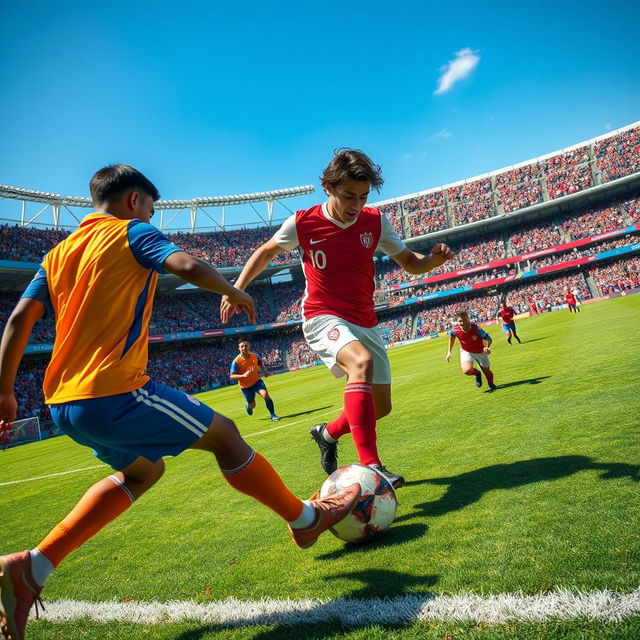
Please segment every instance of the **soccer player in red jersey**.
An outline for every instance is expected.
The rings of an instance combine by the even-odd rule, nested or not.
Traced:
[[[496,316],[496,320],[500,323],[503,330],[507,335],[507,341],[511,346],[512,342],[512,337],[515,337],[519,344],[521,341],[517,334],[514,316],[516,315],[516,311],[510,306],[508,306],[506,300],[502,300],[501,307]]]
[[[378,191],[383,183],[380,167],[360,150],[342,149],[337,151],[321,177],[321,183],[329,201],[290,216],[273,237],[254,252],[234,285],[243,291],[253,279],[262,272],[278,253],[299,248],[306,285],[302,301],[303,333],[309,345],[337,377],[348,374],[344,395],[344,410],[333,422],[314,426],[310,433],[320,449],[322,468],[330,475],[337,467],[337,441],[343,435],[351,433],[361,464],[375,467],[385,475],[395,487],[403,486],[404,478],[387,470],[379,458],[376,440],[376,421],[391,412],[391,373],[385,346],[376,331],[377,319],[374,309],[374,254],[379,248],[410,274],[423,274],[449,260],[452,252],[445,244],[437,244],[428,256],[411,251],[395,232],[389,220],[377,210],[365,206],[372,187]],[[223,297],[220,316],[225,323],[237,309],[232,302]]]
[[[274,404],[260,375],[260,369],[267,378],[270,374],[259,355],[250,351],[250,342],[244,338],[238,342],[239,354],[232,362],[230,370],[230,379],[238,382],[245,399],[245,409],[251,416],[256,405],[254,394],[258,393],[264,400],[272,421],[279,421],[280,419],[275,412]]]
[[[492,339],[483,329],[476,324],[471,322],[466,311],[460,311],[456,317],[456,323],[450,332],[446,361],[450,362],[451,350],[457,337],[460,342],[460,356],[462,373],[475,376],[476,386],[482,387],[482,377],[480,371],[474,367],[474,363],[478,365],[485,375],[489,387],[487,391],[492,392],[498,388],[494,383],[494,375],[490,368],[489,357]]]
[[[92,485],[73,509],[33,550],[0,556],[0,636],[7,640],[23,640],[30,609],[39,599],[46,578],[68,555],[119,516],[158,481],[164,472],[163,456],[178,455],[188,448],[212,452],[226,481],[237,490],[255,498],[288,522],[290,532],[298,547],[308,547],[323,532],[349,513],[359,498],[360,487],[357,483],[337,494],[319,500],[301,501],[287,488],[269,462],[246,443],[231,420],[183,392],[153,381],[145,373],[148,357],[148,326],[158,274],[168,271],[200,287],[223,294],[255,320],[255,308],[251,296],[234,288],[208,263],[181,250],[149,222],[159,195],[155,186],[137,170],[124,164],[100,169],[89,183],[95,211],[84,218],[77,230],[46,254],[41,266],[6,323],[0,348],[0,435],[9,429],[18,412],[14,389],[17,370],[35,322],[48,312],[54,313],[57,334],[44,381],[45,398],[57,426],[76,441],[95,450],[94,455],[113,468],[113,473]]]
[[[565,299],[568,306],[569,311],[575,313],[581,312],[580,311],[577,305],[577,301],[574,293],[569,290],[565,295]]]

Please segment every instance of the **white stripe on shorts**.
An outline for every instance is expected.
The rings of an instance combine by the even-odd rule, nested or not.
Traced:
[[[208,429],[209,425],[204,426],[180,407],[156,395],[152,395],[142,388],[132,392],[137,402],[141,402],[164,413],[189,430],[198,435],[203,435]]]

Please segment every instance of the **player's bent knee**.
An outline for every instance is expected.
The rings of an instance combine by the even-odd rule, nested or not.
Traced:
[[[205,450],[215,453],[220,447],[225,445],[234,440],[242,441],[240,434],[234,422],[228,418],[220,414],[216,414],[207,432],[197,441],[190,448]]]

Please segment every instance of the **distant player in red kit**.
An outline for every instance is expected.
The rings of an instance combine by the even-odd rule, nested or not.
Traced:
[[[450,362],[451,350],[457,337],[460,342],[460,356],[462,372],[466,375],[475,376],[476,386],[481,388],[482,384],[481,372],[475,368],[474,363],[478,365],[485,375],[489,387],[488,391],[492,392],[498,388],[494,383],[494,375],[490,368],[489,357],[492,339],[484,330],[475,323],[471,323],[467,311],[460,311],[456,318],[456,323],[450,332],[446,361]]]
[[[568,306],[569,311],[576,313],[581,312],[577,305],[577,301],[575,295],[569,289],[565,295],[565,299]]]
[[[321,183],[329,201],[291,215],[272,238],[256,250],[246,264],[234,286],[242,290],[281,252],[299,248],[306,285],[302,301],[303,333],[308,343],[337,377],[348,374],[344,395],[344,411],[332,422],[315,426],[309,431],[320,450],[322,467],[328,475],[337,468],[337,439],[351,432],[361,464],[377,468],[396,487],[404,485],[404,477],[387,470],[380,461],[376,440],[376,421],[391,412],[391,371],[385,347],[375,328],[377,324],[373,298],[375,288],[373,256],[380,249],[410,274],[422,274],[439,266],[451,258],[451,251],[445,244],[437,244],[428,256],[411,251],[395,232],[389,220],[376,209],[365,207],[371,188],[379,189],[383,183],[380,167],[360,150],[342,149],[337,151],[321,177]],[[221,319],[226,322],[237,309],[224,297],[221,306]]]
[[[512,342],[512,337],[515,337],[519,344],[521,341],[516,332],[516,327],[514,317],[517,314],[513,307],[507,305],[506,300],[502,300],[500,309],[496,315],[496,320],[500,323],[503,330],[507,335],[507,341],[511,346]]]

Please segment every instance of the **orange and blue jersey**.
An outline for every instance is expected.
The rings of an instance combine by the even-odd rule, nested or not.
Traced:
[[[39,299],[54,314],[56,335],[51,360],[47,368],[43,385],[46,403],[54,404],[126,393],[142,387],[150,380],[145,373],[148,357],[148,329],[158,273],[164,273],[162,265],[168,256],[181,249],[153,226],[140,220],[123,220],[109,214],[91,213],[84,218],[77,230],[46,254],[39,270],[22,297]]]
[[[231,364],[230,373],[232,375],[243,374],[249,370],[250,375],[245,378],[238,379],[238,382],[241,388],[249,388],[258,382],[260,378],[259,371],[259,366],[262,366],[262,361],[258,355],[254,353],[250,353],[248,357],[244,358],[241,354],[235,357]]]

